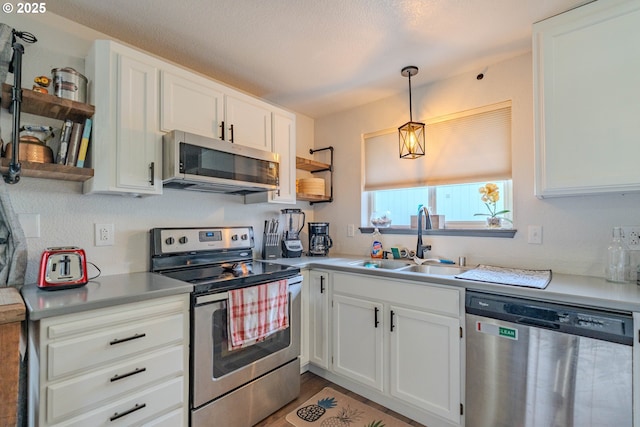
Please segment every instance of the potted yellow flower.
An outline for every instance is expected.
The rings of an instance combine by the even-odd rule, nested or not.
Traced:
[[[494,183],[488,183],[478,189],[482,199],[490,213],[476,213],[475,216],[487,216],[487,228],[501,228],[503,219],[510,222],[512,221],[500,215],[510,212],[509,210],[505,210],[497,211],[497,203],[500,199],[499,187]]]

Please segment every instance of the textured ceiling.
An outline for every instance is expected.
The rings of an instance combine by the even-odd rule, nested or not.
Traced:
[[[399,72],[405,65],[417,65],[421,72],[411,80],[414,87],[467,71],[482,70],[488,65],[531,50],[531,23],[588,2],[584,0],[189,0],[181,2],[173,0],[55,0],[46,4],[50,11],[285,107],[315,118],[373,101],[407,90],[407,80]]]

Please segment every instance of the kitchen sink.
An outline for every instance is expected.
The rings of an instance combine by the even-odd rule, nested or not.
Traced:
[[[404,261],[388,260],[359,260],[354,262],[349,263],[349,265],[367,268],[382,269],[389,269],[393,270],[404,269],[412,265]]]
[[[437,275],[444,275],[451,276],[459,274],[464,271],[462,268],[454,266],[449,265],[435,264],[423,264],[421,265],[411,265],[401,269],[403,271],[414,272],[426,274]]]

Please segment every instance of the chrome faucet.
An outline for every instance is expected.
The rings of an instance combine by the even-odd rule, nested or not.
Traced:
[[[419,204],[418,213],[418,223],[417,242],[416,257],[423,259],[425,251],[431,250],[431,245],[424,245],[422,239],[422,234],[423,230],[422,219],[423,213],[425,217],[425,229],[432,229],[429,212],[427,207]]]

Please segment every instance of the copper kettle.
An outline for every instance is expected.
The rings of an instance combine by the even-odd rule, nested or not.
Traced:
[[[39,163],[53,163],[53,150],[37,137],[32,135],[20,135],[19,156],[19,161],[23,161]],[[9,159],[12,157],[12,142],[8,142],[1,155]]]

